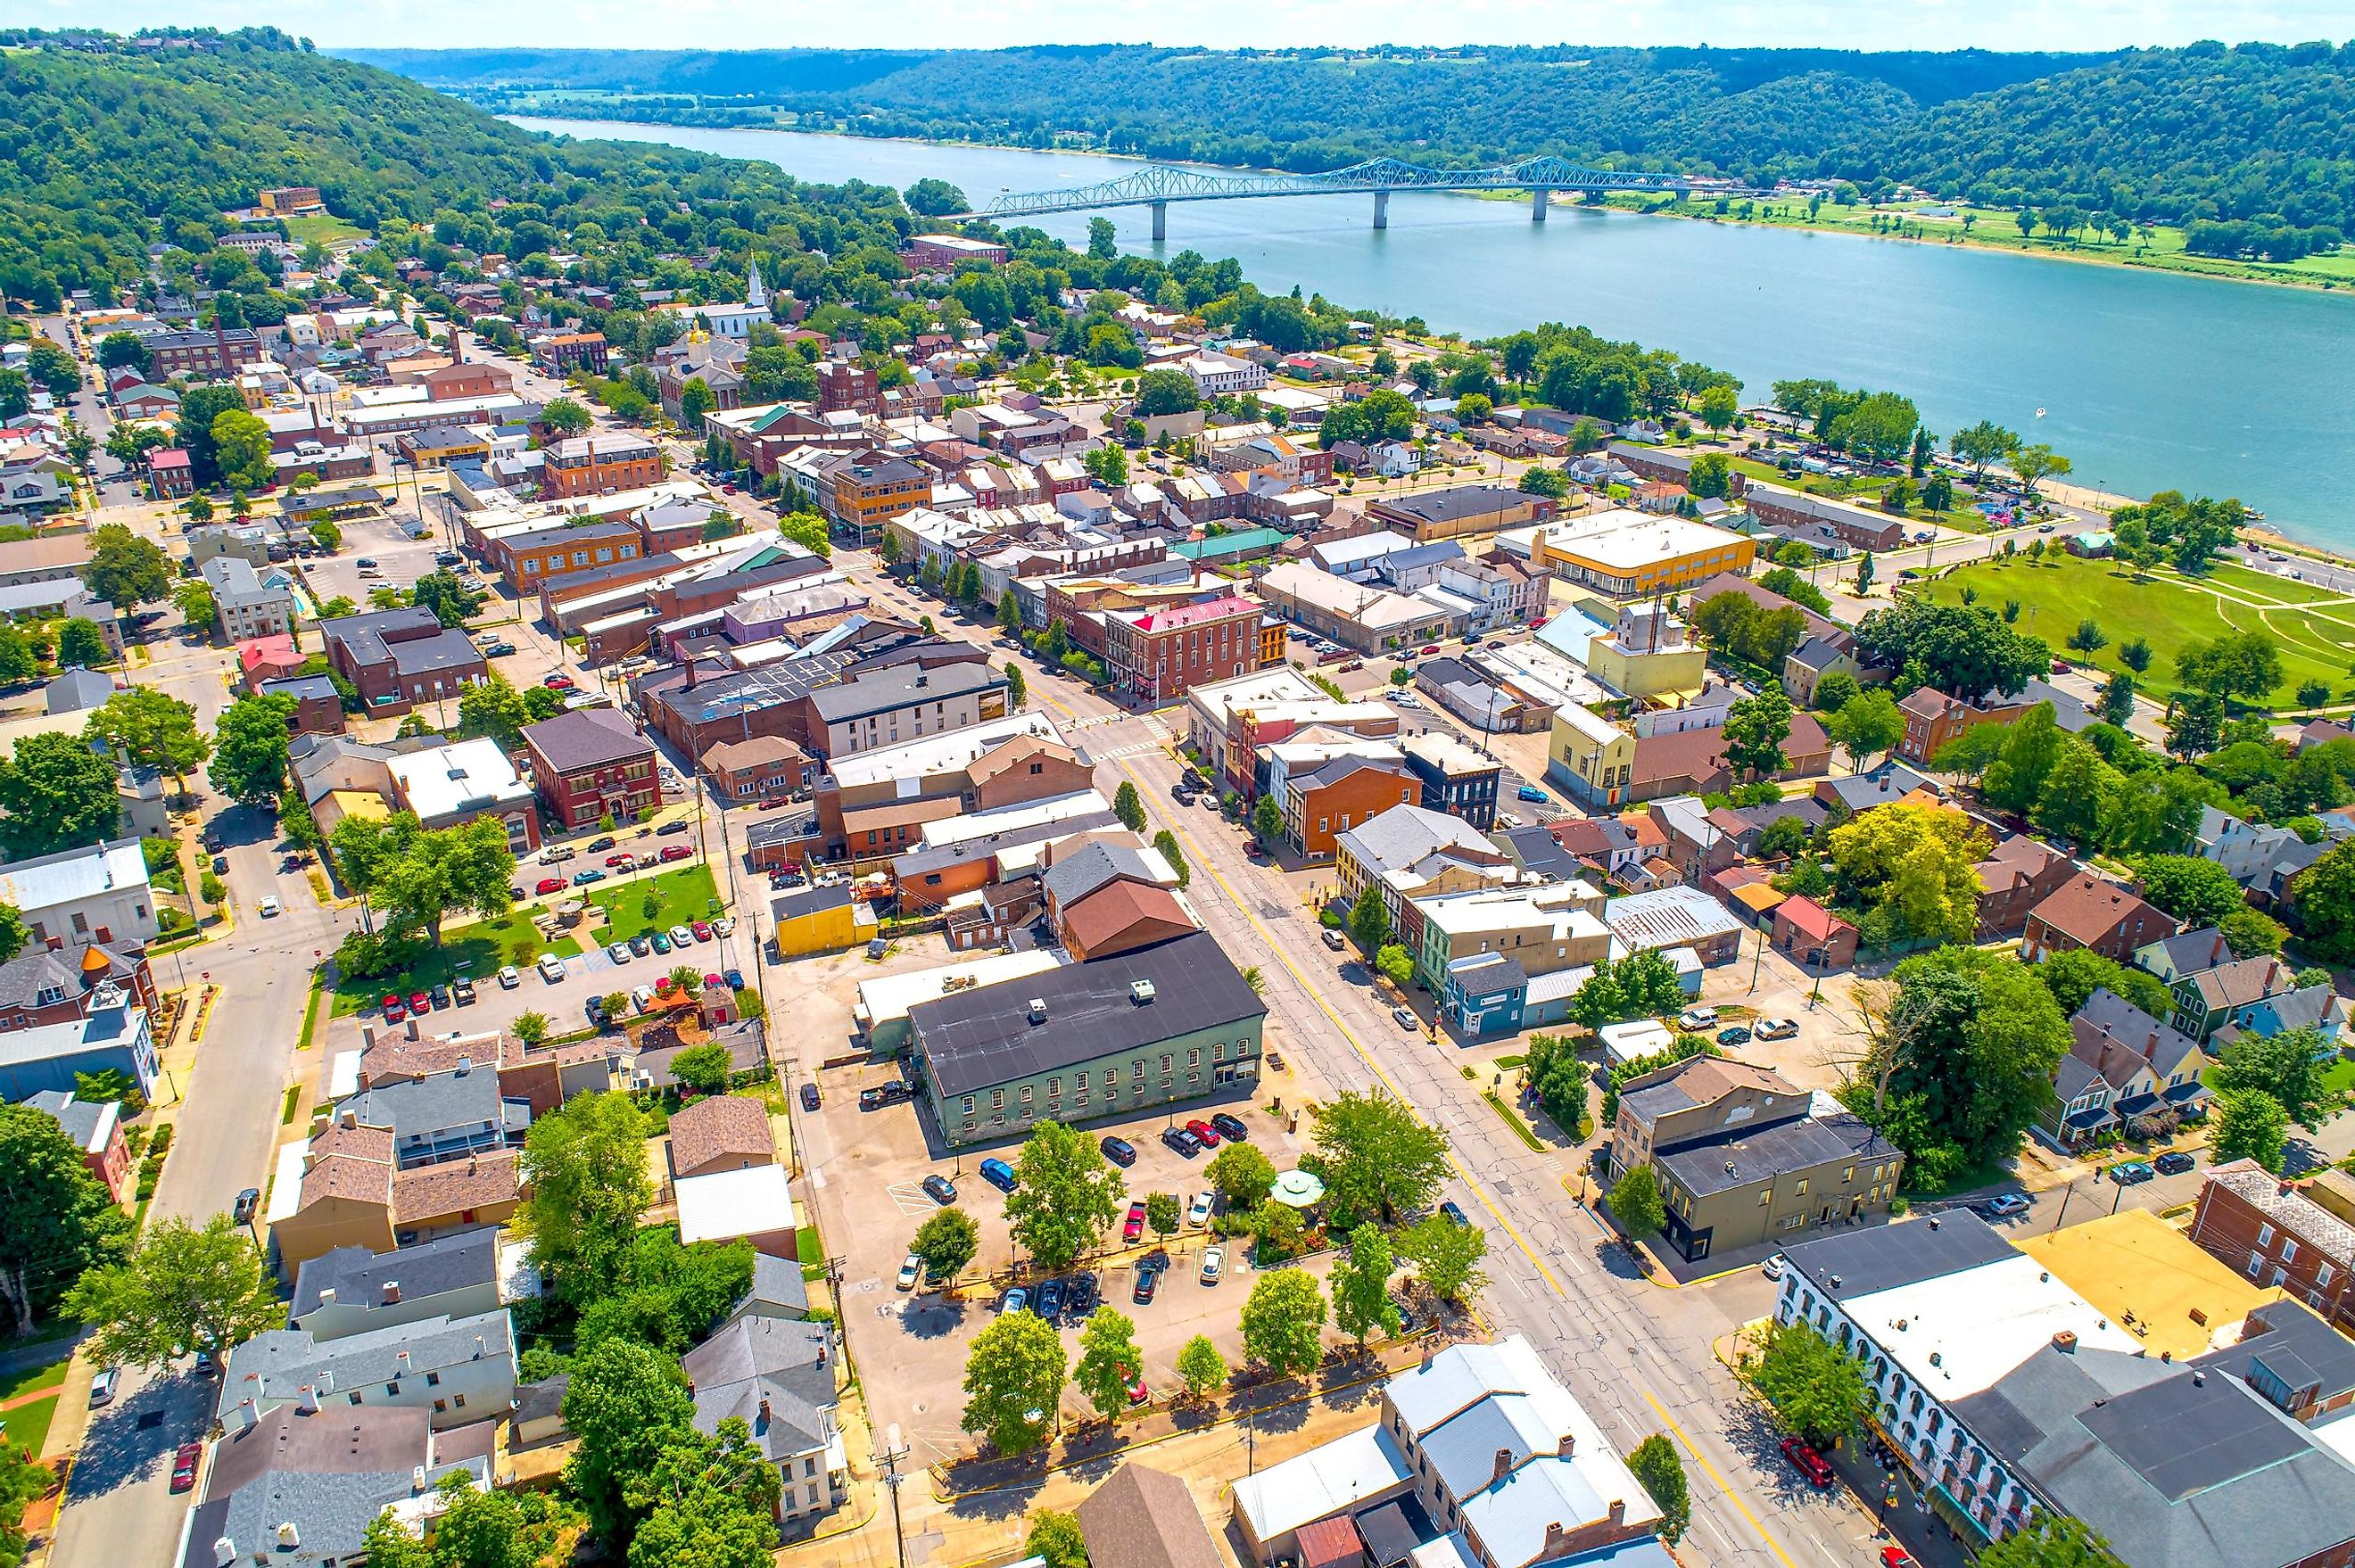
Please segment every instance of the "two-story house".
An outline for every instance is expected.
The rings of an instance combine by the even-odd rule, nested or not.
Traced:
[[[305,1413],[372,1406],[426,1410],[433,1431],[440,1431],[505,1414],[511,1408],[517,1381],[517,1360],[509,1313],[504,1308],[461,1317],[438,1317],[326,1339],[302,1328],[270,1329],[232,1349],[223,1360],[216,1413],[226,1425],[244,1411],[259,1417],[290,1403]]]
[[[2229,1023],[2243,1029],[2277,1018],[2279,1009],[2265,1010],[2264,1004],[2300,990],[2293,967],[2277,957],[2261,954],[2227,961],[2180,977],[2171,987],[2175,1003],[2174,1026],[2198,1041],[2208,1042]],[[2275,1029],[2258,1026],[2254,1032],[2270,1035]]]
[[[842,1368],[831,1324],[741,1308],[683,1359],[695,1405],[694,1424],[702,1433],[716,1433],[720,1421],[738,1418],[749,1427],[754,1446],[778,1471],[781,1489],[776,1512],[781,1520],[803,1519],[831,1510],[843,1499],[851,1477],[846,1445],[836,1417]]]
[[[2169,1114],[2195,1120],[2210,1098],[2199,1074],[2206,1061],[2196,1040],[2141,1011],[2105,987],[2096,990],[2071,1021],[2072,1049],[2056,1063],[2053,1095],[2038,1130],[2060,1147],[2075,1148],[2134,1121]]]
[[[522,733],[536,788],[547,809],[569,830],[590,827],[609,816],[621,823],[663,805],[662,783],[654,745],[617,709],[591,708],[572,710],[525,729]]]
[[[1626,798],[1635,763],[1636,736],[1575,702],[1564,704],[1554,715],[1548,750],[1547,775],[1550,781],[1586,805],[1615,807]]]
[[[2128,962],[2137,949],[2176,933],[2178,923],[2123,885],[2082,870],[2031,909],[2026,923],[2021,952],[2027,962],[2039,962],[2055,953],[2086,948],[2120,963]]]

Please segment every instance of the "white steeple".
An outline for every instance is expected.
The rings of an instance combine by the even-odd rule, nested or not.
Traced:
[[[766,309],[768,303],[767,292],[762,280],[755,257],[750,261],[746,299],[747,305],[754,309]]]

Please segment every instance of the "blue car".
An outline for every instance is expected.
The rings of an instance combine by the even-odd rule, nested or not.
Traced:
[[[1541,804],[1549,803],[1550,797],[1543,789],[1531,784],[1523,784],[1517,791],[1517,798],[1521,801]]]
[[[992,1157],[984,1160],[979,1167],[979,1173],[984,1179],[1005,1193],[1012,1193],[1017,1184],[1016,1176],[1011,1167],[1001,1159]]]
[[[730,967],[725,971],[724,978],[730,991],[742,991],[745,987],[744,979],[740,969]]]

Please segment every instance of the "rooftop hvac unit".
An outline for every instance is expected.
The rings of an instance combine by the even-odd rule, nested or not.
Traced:
[[[1156,987],[1153,980],[1141,978],[1131,981],[1129,989],[1132,1001],[1138,1005],[1149,1004],[1155,1000]]]

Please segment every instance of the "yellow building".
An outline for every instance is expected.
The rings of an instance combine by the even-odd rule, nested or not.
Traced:
[[[1635,736],[1578,704],[1566,702],[1555,714],[1548,749],[1548,778],[1585,804],[1614,806],[1621,803],[1631,778],[1636,747]]]
[[[801,888],[790,891],[774,903],[776,944],[782,958],[846,950],[871,939],[880,928],[869,904],[853,898],[847,885]]]
[[[1707,652],[1689,639],[1684,621],[1655,603],[1636,603],[1621,607],[1612,633],[1590,638],[1587,657],[1589,672],[1601,684],[1627,696],[1646,699],[1700,691],[1705,684]]]
[[[2143,1340],[2149,1355],[2169,1354],[2179,1360],[2237,1339],[2239,1326],[2250,1312],[2285,1296],[2281,1288],[2262,1288],[2219,1261],[2148,1210],[2129,1210],[2018,1242],[2017,1246],[2110,1318]]]
[[[1678,592],[1723,571],[1746,572],[1756,554],[1753,539],[1699,521],[1617,508],[1541,528],[1531,538],[1532,567],[1550,567],[1563,581],[1622,599]]]

